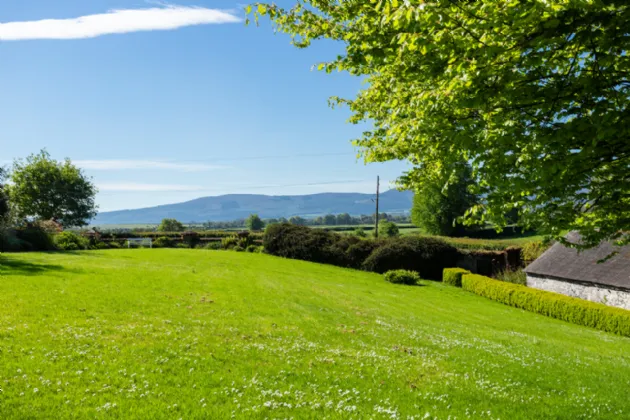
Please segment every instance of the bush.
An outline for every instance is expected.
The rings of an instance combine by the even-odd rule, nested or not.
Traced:
[[[384,220],[379,222],[379,232],[382,236],[387,237],[395,237],[399,235],[399,229],[396,223]]]
[[[177,243],[175,244],[175,248],[186,249],[190,249],[190,245],[188,243],[182,242],[184,243]]]
[[[496,279],[502,281],[522,285],[526,285],[526,280],[527,276],[523,269],[513,270],[508,268],[496,274]]]
[[[539,257],[550,247],[551,243],[547,241],[534,241],[526,244],[522,247],[521,253],[523,261],[527,262],[531,262],[535,260]]]
[[[209,242],[204,245],[203,248],[209,250],[220,250],[224,249],[222,243],[217,241],[218,242]]]
[[[101,241],[97,241],[93,246],[94,249],[100,250],[105,249],[109,249],[109,247],[107,243]]]
[[[457,287],[462,287],[462,275],[471,273],[469,271],[461,268],[447,268],[443,270],[443,283],[451,285]]]
[[[183,242],[187,244],[189,248],[194,248],[200,241],[200,236],[197,232],[191,231],[190,231],[182,233],[182,238]]]
[[[233,247],[232,250],[238,252],[244,252],[245,250],[246,249],[240,246],[241,245],[237,245]]]
[[[412,271],[406,270],[390,270],[384,274],[385,280],[391,283],[398,284],[414,285],[418,284],[421,279],[418,273]]]
[[[173,241],[172,239],[168,237],[162,236],[163,237],[159,237],[152,242],[152,246],[158,248],[165,248],[172,247],[173,245]]]
[[[13,231],[5,231],[0,233],[0,252],[26,252],[34,250],[30,243],[18,238]]]
[[[83,249],[86,249],[89,245],[89,241],[85,238],[78,235],[72,232],[65,231],[58,234],[54,237],[54,241],[57,248],[61,250],[72,251]]]
[[[17,238],[30,244],[29,250],[40,251],[48,251],[56,249],[55,243],[51,234],[50,234],[40,227],[28,227],[23,229],[17,229],[16,234]]]
[[[356,227],[358,228],[354,229],[354,235],[358,237],[363,238],[367,237],[367,233],[365,231],[362,227]]]
[[[221,242],[222,248],[227,250],[239,245],[239,238],[236,236],[230,236],[232,237],[227,237],[222,239]]]
[[[265,250],[270,254],[282,257],[309,261],[321,263],[338,264],[340,259],[333,249],[333,246],[341,239],[340,235],[319,229],[311,229],[307,227],[286,223],[269,225],[266,230],[263,239]]]
[[[261,253],[263,249],[263,247],[261,246],[254,245],[250,245],[245,248],[246,252],[255,253]]]
[[[379,242],[371,240],[361,240],[356,243],[348,247],[345,254],[348,262],[348,266],[352,268],[361,268],[364,262],[370,255],[379,246]]]
[[[362,265],[363,269],[380,273],[384,273],[391,270],[404,269],[418,272],[423,279],[441,280],[444,268],[456,266],[459,254],[457,249],[441,240],[429,237],[405,237],[403,238],[393,238],[385,240],[382,245],[375,249]]]
[[[625,336],[630,336],[630,311],[606,306],[601,304],[550,292],[530,288],[520,285],[497,281],[483,276],[472,274],[465,274],[462,279],[462,288],[481,296],[515,307],[543,315],[580,325],[590,327]]]
[[[109,248],[116,249],[118,249],[122,247],[122,245],[118,242],[114,241],[110,241],[108,244]]]

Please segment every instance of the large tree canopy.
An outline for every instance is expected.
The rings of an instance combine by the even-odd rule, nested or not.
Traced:
[[[426,232],[434,235],[459,236],[465,234],[465,229],[458,219],[462,217],[467,210],[479,202],[478,197],[469,191],[475,186],[471,175],[472,171],[469,165],[465,163],[459,163],[452,168],[452,180],[437,179],[426,182],[422,185],[422,189],[416,191],[411,212],[412,222]]]
[[[95,200],[96,188],[88,177],[68,159],[62,162],[52,160],[47,152],[41,151],[40,153],[31,155],[24,161],[17,160],[14,163],[10,178],[11,182],[8,189],[10,202],[18,218],[41,220],[48,220],[53,219],[67,227],[86,225],[88,221],[96,215],[96,209]]]
[[[567,229],[579,230],[589,247],[609,238],[630,242],[621,232],[630,228],[630,54],[630,4],[620,1],[574,0],[556,1],[522,1],[318,0],[301,0],[291,10],[261,3],[250,9],[255,16],[268,15],[279,30],[291,34],[296,47],[308,47],[313,40],[327,38],[344,42],[345,53],[317,67],[326,71],[341,70],[366,78],[367,87],[352,99],[332,98],[332,104],[347,104],[353,114],[350,121],[374,124],[356,143],[367,162],[406,158],[415,166],[401,181],[402,186],[414,188],[445,174],[455,161],[470,161],[485,201],[474,207],[468,216],[503,227],[506,213],[518,207],[522,221],[557,236]]]

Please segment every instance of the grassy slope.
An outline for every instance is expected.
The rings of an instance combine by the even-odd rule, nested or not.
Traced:
[[[383,418],[416,416],[472,418],[629,418],[630,340],[510,308],[435,282],[421,288],[386,284],[379,275],[254,254],[192,250],[118,250],[71,254],[20,254],[0,258],[0,418],[226,418],[233,414],[238,418]]]

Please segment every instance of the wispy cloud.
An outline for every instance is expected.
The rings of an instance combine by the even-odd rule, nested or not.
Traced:
[[[104,171],[133,170],[170,170],[186,172],[201,172],[228,168],[227,166],[192,163],[174,162],[154,160],[125,160],[108,159],[104,160],[77,160],[72,162],[83,169]]]
[[[123,192],[127,191],[138,192],[179,192],[200,191],[204,189],[203,187],[191,185],[171,184],[151,184],[143,183],[121,182],[115,182],[111,183],[98,183],[97,186],[100,192]]]
[[[62,40],[91,38],[111,34],[119,34],[142,31],[172,30],[183,27],[197,25],[232,23],[241,22],[240,18],[230,11],[197,7],[191,7],[168,5],[167,6],[142,9],[113,10],[106,13],[90,15],[67,19],[47,19],[43,20],[0,23],[0,41],[10,41],[44,39],[55,39]]]

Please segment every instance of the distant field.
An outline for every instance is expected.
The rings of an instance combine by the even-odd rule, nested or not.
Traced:
[[[375,274],[255,254],[205,250],[149,249],[0,255],[0,419],[51,418],[197,419],[206,418],[384,419],[465,418],[508,419],[627,419],[630,415],[630,400],[627,393],[630,375],[630,340],[511,308],[439,283],[427,282],[421,287],[391,285]]]

